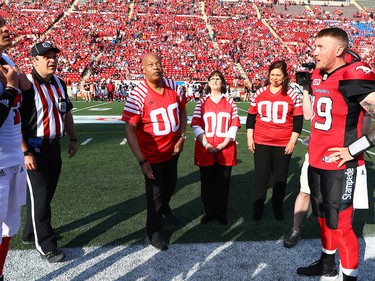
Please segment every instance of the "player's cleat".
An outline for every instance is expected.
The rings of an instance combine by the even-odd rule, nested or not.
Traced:
[[[54,263],[62,261],[65,257],[65,253],[60,249],[57,249],[57,250],[46,253],[48,254],[42,255],[41,254],[41,258],[46,260],[50,263]]]
[[[301,276],[323,276],[325,280],[335,280],[338,276],[337,268],[335,264],[332,266],[329,265],[324,262],[323,259],[319,259],[307,267],[301,267],[297,269],[297,273]]]
[[[288,248],[292,248],[293,247],[297,244],[301,237],[301,232],[293,228],[291,228],[289,232],[285,235],[284,240],[284,247]]]
[[[171,211],[170,211],[164,214],[164,221],[167,223],[177,225],[181,225],[182,223],[181,219],[180,219],[174,215],[175,214]]]
[[[356,281],[357,279],[357,277],[350,276],[343,274],[343,279],[341,280],[346,281]]]
[[[1,275],[0,277],[0,281],[3,281],[4,279],[4,275]]]
[[[151,245],[156,248],[162,251],[164,251],[168,249],[168,246],[165,241],[163,235],[161,231],[156,231],[158,232],[153,233],[151,240]]]

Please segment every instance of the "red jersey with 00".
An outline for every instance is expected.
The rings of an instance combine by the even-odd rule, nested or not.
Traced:
[[[282,95],[280,91],[274,94],[270,92],[269,86],[258,89],[257,91],[252,99],[248,113],[251,114],[256,114],[256,121],[254,131],[254,139],[255,143],[259,144],[285,147],[290,140],[293,130],[293,116],[303,115],[302,108],[302,102],[297,92],[292,89],[288,90],[287,95]]]
[[[132,92],[128,98],[123,111],[122,120],[137,126],[136,134],[142,154],[149,163],[153,164],[167,161],[173,157],[174,146],[178,142],[180,122],[179,115],[180,111],[185,110],[186,104],[186,100],[184,96],[177,93],[177,85],[171,80],[164,79],[164,93],[161,95],[154,91],[147,85],[146,81],[141,82]]]
[[[311,124],[311,134],[309,148],[309,164],[314,167],[327,170],[331,170],[346,169],[346,164],[338,168],[338,162],[327,162],[327,156],[333,153],[327,150],[330,148],[347,146],[359,138],[362,133],[362,122],[365,111],[360,105],[356,96],[370,93],[375,91],[375,75],[367,65],[361,62],[358,62],[339,68],[329,75],[323,74],[316,68],[312,74],[311,80],[312,96],[312,104],[314,113]],[[356,166],[364,164],[363,155],[359,155],[354,161],[346,162]]]
[[[241,127],[236,104],[232,99],[222,97],[218,103],[213,102],[209,96],[199,100],[196,106],[193,117],[191,122],[191,126],[200,126],[204,131],[208,142],[215,147],[224,141],[227,135],[229,128],[233,126]],[[196,140],[194,160],[195,165],[200,166],[209,166],[215,163],[225,166],[232,166],[236,165],[236,143],[233,141],[228,144],[225,149],[217,153],[213,154],[207,151],[205,147],[197,140]]]

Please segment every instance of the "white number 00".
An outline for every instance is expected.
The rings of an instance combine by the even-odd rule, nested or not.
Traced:
[[[160,136],[169,134],[172,130],[172,132],[176,132],[179,128],[179,124],[178,105],[177,103],[173,103],[168,106],[167,109],[163,108],[159,108],[152,111],[151,110],[150,117],[153,124],[153,130],[155,134],[155,135]],[[164,129],[161,128],[160,124],[164,124]],[[177,117],[177,121],[176,119],[175,117]]]

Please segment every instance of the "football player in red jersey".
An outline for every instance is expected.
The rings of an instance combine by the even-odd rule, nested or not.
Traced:
[[[254,155],[254,162],[255,166],[254,177],[253,200],[253,219],[256,221],[261,221],[266,198],[267,186],[271,173],[274,179],[272,202],[274,217],[278,220],[284,220],[283,209],[283,204],[287,180],[289,163],[297,141],[298,137],[301,132],[303,123],[302,103],[297,92],[289,87],[289,78],[285,61],[276,61],[270,65],[268,76],[268,86],[258,89],[251,102],[246,123],[248,148]]]
[[[311,85],[312,107],[310,100],[308,87],[304,87],[303,109],[305,118],[311,120],[311,135],[309,147],[309,158],[308,179],[311,192],[311,201],[314,215],[318,217],[322,247],[321,258],[309,266],[298,268],[297,273],[303,276],[322,276],[336,278],[338,273],[335,261],[336,248],[339,253],[343,275],[343,280],[357,280],[358,271],[359,249],[358,240],[352,228],[353,209],[368,208],[366,171],[362,153],[375,144],[375,131],[373,127],[367,134],[362,136],[362,121],[366,110],[374,117],[375,109],[375,74],[365,63],[359,62],[347,63],[345,59],[349,42],[347,33],[339,28],[328,28],[320,31],[316,36],[314,55],[317,65],[311,76]]]
[[[132,91],[127,100],[124,108],[122,120],[126,121],[126,134],[129,145],[137,160],[145,177],[147,204],[147,214],[146,231],[152,245],[160,251],[169,249],[162,234],[163,218],[168,222],[176,224],[182,223],[172,212],[169,204],[177,182],[177,164],[179,155],[183,149],[187,124],[186,97],[177,93],[178,85],[171,80],[163,78],[163,69],[160,57],[154,53],[150,53],[143,58],[142,63],[145,79]]]
[[[196,137],[194,158],[195,165],[199,166],[201,181],[201,197],[204,209],[204,213],[200,223],[205,224],[216,218],[220,224],[227,225],[227,208],[229,193],[232,166],[236,165],[236,143],[235,141],[237,130],[240,126],[240,122],[236,104],[232,98],[228,98],[223,95],[226,93],[226,84],[224,76],[221,72],[216,70],[211,73],[208,78],[208,86],[207,90],[209,94],[205,97],[199,100],[196,106],[191,124]]]

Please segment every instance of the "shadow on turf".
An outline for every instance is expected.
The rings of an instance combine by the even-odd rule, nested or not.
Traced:
[[[268,202],[264,219],[259,223],[254,223],[251,219],[251,193],[252,171],[244,174],[233,174],[232,179],[229,213],[229,226],[223,226],[215,222],[205,225],[198,224],[202,211],[200,198],[196,198],[180,206],[175,210],[190,226],[183,225],[179,226],[166,225],[165,233],[169,241],[175,232],[184,229],[183,234],[173,241],[168,254],[172,255],[171,262],[178,258],[178,253],[173,253],[173,244],[184,243],[209,243],[235,241],[248,241],[252,232],[255,240],[276,240],[281,239],[292,223],[292,207],[299,190],[299,173],[290,176],[285,203],[286,212],[285,221],[280,222],[273,219],[272,210]],[[144,228],[140,229],[115,240],[88,253],[79,248],[71,253],[68,248],[68,259],[72,262],[53,272],[39,280],[49,280],[63,276],[65,272],[91,260],[98,256],[104,255],[103,259],[88,269],[82,272],[72,280],[83,280],[94,276],[98,272],[113,265],[121,259],[143,249],[145,233]],[[85,245],[99,236],[110,232],[112,227],[124,221],[130,214],[124,210],[130,210],[133,215],[143,212],[145,208],[145,200],[143,195],[120,203],[58,228],[57,232],[64,233],[102,219],[103,221],[88,229],[73,240],[65,244],[64,248],[74,247],[78,244]],[[152,269],[158,271],[158,256],[166,253],[155,252],[148,260],[116,280],[128,280],[135,276],[141,276]],[[319,230],[315,218],[311,215],[304,221],[303,238],[318,238]],[[184,261],[183,272],[165,273],[169,277],[181,276],[181,274],[187,274],[196,263],[203,262],[199,260],[194,261],[194,252],[192,252],[190,261]],[[200,179],[196,171],[179,178],[179,183],[176,191]],[[366,217],[361,215],[361,210],[357,212],[354,227],[358,236],[362,236]],[[136,241],[131,243],[135,248],[128,245],[114,253],[107,255],[113,245],[129,244],[129,241]],[[373,260],[363,261],[364,256],[365,242],[361,242],[361,259],[364,264],[373,264]],[[290,171],[298,171],[298,159],[292,159]],[[228,243],[228,248],[223,248],[223,252],[216,255],[215,259],[224,258],[225,252],[230,251],[231,247]],[[208,261],[197,269],[197,273],[210,266]],[[254,257],[256,263],[260,263],[262,259],[261,255]],[[249,267],[249,275],[257,269]],[[284,249],[281,244],[275,241],[276,246]],[[213,252],[207,252],[206,260]],[[316,233],[310,237],[311,232]],[[188,215],[185,210],[189,210]],[[287,212],[291,214],[289,218]]]

